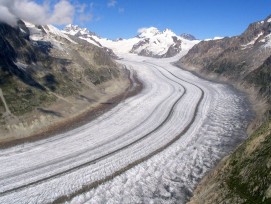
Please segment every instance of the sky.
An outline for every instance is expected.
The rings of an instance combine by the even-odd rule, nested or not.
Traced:
[[[22,18],[28,21],[38,24],[53,24],[61,28],[68,23],[76,24],[82,27],[85,27],[103,37],[111,39],[134,37],[139,29],[143,27],[156,27],[161,30],[168,28],[172,30],[177,34],[188,33],[193,35],[199,39],[204,39],[216,37],[233,36],[241,34],[247,27],[250,23],[264,19],[271,14],[271,0],[0,0],[0,21],[8,22],[9,24],[14,25],[15,17]]]

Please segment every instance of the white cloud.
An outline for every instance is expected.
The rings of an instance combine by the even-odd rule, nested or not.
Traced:
[[[69,2],[65,0],[61,0],[61,1],[57,3],[54,7],[53,15],[49,18],[48,23],[51,24],[58,24],[60,25],[72,23],[73,19],[73,18],[75,11],[74,7]]]
[[[93,20],[93,14],[91,13],[89,14],[82,14],[79,16],[79,20],[82,21],[89,21]]]
[[[136,31],[140,34],[146,31],[148,28],[144,27],[140,28]]]
[[[13,26],[16,25],[17,21],[17,20],[14,15],[9,12],[8,8],[1,5],[0,6],[0,22],[6,22],[8,24]]]
[[[107,4],[108,7],[115,7],[117,3],[117,1],[115,0],[109,0]]]
[[[51,9],[49,3],[39,4],[32,0],[0,0],[0,21],[5,22],[13,26],[16,25],[17,19],[22,19],[31,22],[31,23],[44,25],[45,24],[53,24],[60,25],[65,24],[72,23],[75,12],[75,7],[67,0],[59,0]]]

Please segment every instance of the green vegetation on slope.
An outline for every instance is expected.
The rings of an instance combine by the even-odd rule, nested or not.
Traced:
[[[207,176],[204,179],[197,188],[189,204],[212,204],[217,203],[240,204],[271,204],[271,118],[270,118],[256,130],[247,141],[237,148],[235,152],[219,164],[216,169]]]
[[[236,196],[240,197],[244,201],[241,203],[271,203],[271,121],[269,118],[269,121],[265,122],[258,130],[254,132],[250,139],[240,146],[236,152],[232,155],[229,161],[229,164],[227,168],[228,172],[228,178],[226,178],[226,182],[230,191],[230,196],[236,197]]]

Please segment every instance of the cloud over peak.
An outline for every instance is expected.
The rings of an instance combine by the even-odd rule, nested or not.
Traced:
[[[4,22],[14,27],[17,23],[17,20],[20,19],[36,24],[44,25],[47,24],[51,24],[60,25],[72,23],[75,12],[75,8],[69,1],[65,0],[59,0],[55,5],[50,5],[46,0],[44,4],[39,4],[32,0],[0,0],[0,22]]]

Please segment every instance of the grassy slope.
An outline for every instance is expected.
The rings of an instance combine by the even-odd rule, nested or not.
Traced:
[[[191,203],[240,203],[255,204],[262,203],[266,204],[271,203],[271,118],[253,133],[251,137],[238,148],[235,152],[222,162],[220,164],[217,169],[216,169],[205,178],[198,187],[193,198],[192,197]]]

